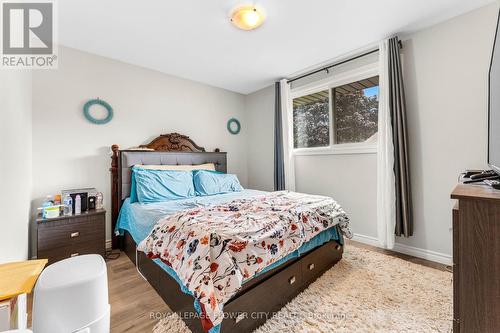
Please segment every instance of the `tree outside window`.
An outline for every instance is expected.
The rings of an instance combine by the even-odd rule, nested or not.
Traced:
[[[330,143],[330,132],[332,128],[333,144],[358,143],[375,141],[378,128],[378,117],[379,93],[378,76],[377,76],[330,89],[333,102],[330,114],[330,94],[327,90],[293,99],[293,122],[294,148],[328,147]]]

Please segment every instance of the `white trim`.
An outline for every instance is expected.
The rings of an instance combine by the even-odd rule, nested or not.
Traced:
[[[394,248],[389,251],[401,253],[415,257],[451,266],[452,264],[452,256],[447,254],[425,249],[410,246],[399,243],[395,243]],[[380,248],[382,248],[377,238],[375,237],[359,234],[354,234],[352,241],[353,240],[365,244]]]
[[[377,154],[377,144],[356,143],[352,144],[335,144],[328,147],[304,148],[293,149],[293,155],[297,156],[318,155],[332,155],[355,154]]]
[[[290,90],[290,98],[292,99],[330,89],[379,75],[379,65],[378,61],[373,63],[340,73],[333,76],[312,82]]]
[[[380,247],[380,245],[378,239],[375,237],[364,235],[354,233],[352,240],[369,245],[376,247]]]
[[[399,243],[395,243],[393,250],[394,251],[409,255],[416,257],[443,264],[448,265],[452,265],[452,256],[447,254],[437,252],[425,249],[414,247]]]

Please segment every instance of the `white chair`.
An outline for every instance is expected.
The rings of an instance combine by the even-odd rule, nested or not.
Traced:
[[[104,259],[99,255],[82,255],[57,262],[47,267],[40,276],[34,289],[33,312],[33,322],[32,329],[34,333],[70,333],[74,332],[89,333],[108,333],[110,329],[110,307],[108,299],[107,268]]]

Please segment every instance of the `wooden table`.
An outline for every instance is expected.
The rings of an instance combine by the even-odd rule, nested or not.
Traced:
[[[454,314],[453,323],[453,333],[470,333],[496,333],[500,332],[500,192],[486,185],[472,184],[458,184],[452,193],[450,198],[458,200],[452,213],[453,221],[453,307]]]
[[[36,282],[39,276],[47,263],[47,259],[42,259],[2,264],[0,266],[0,331],[19,328],[20,329],[26,328],[26,294],[31,293]]]

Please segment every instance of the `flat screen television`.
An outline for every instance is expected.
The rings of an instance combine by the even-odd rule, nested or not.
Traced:
[[[488,137],[488,163],[491,169],[500,175],[500,37],[498,19],[497,22],[497,27],[490,66],[489,77],[489,96]]]

